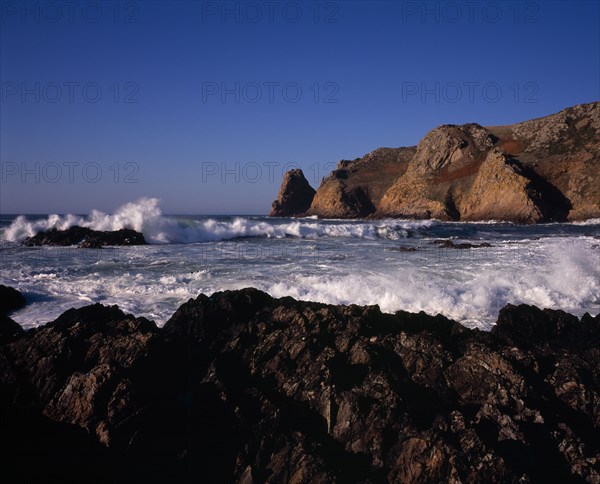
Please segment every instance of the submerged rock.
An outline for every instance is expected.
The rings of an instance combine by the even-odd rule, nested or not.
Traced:
[[[451,240],[436,240],[431,243],[438,245],[439,248],[463,249],[482,248],[489,248],[493,246],[486,242],[480,244],[464,243],[457,243]]]
[[[377,306],[337,306],[274,298],[254,288],[199,296],[182,305],[161,330],[149,321],[126,314],[115,307],[96,305],[66,312],[56,320],[0,347],[0,401],[8,413],[27,407],[37,420],[31,420],[27,430],[36,438],[50,424],[78,430],[109,451],[108,457],[86,444],[92,457],[106,456],[102,471],[116,481],[140,480],[156,482],[234,481],[239,482],[541,482],[600,481],[600,316],[577,318],[560,311],[541,310],[531,306],[506,306],[499,315],[498,324],[491,333],[470,330],[442,316],[409,313],[383,314]],[[30,455],[21,447],[8,447],[4,476],[20,471]],[[8,441],[16,439],[14,426],[1,430]],[[72,445],[79,437],[63,434]],[[65,475],[72,473],[65,462]]]
[[[98,231],[90,229],[86,227],[74,226],[64,230],[53,229],[39,233],[25,240],[24,245],[29,246],[67,246],[78,245],[82,248],[100,248],[106,246],[120,246],[143,245],[147,245],[143,234],[131,229],[122,229],[115,231]]]

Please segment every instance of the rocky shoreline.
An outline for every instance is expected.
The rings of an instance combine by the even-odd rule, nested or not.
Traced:
[[[576,221],[600,217],[600,102],[572,106],[555,114],[511,125],[485,127],[475,123],[438,126],[425,135],[416,147],[380,148],[360,158],[340,161],[334,171],[324,178],[316,191],[308,184],[301,170],[293,170],[285,175],[277,199],[272,203],[271,216],[317,216],[321,218],[396,218],[474,221],[495,220],[525,223]]]
[[[474,331],[444,317],[409,313],[383,314],[377,306],[336,306],[272,297],[253,288],[198,296],[182,305],[161,329],[147,319],[126,314],[115,306],[94,305],[69,310],[48,324],[25,332],[6,315],[19,305],[4,307],[0,327],[0,380],[1,432],[5,442],[3,482],[341,482],[600,482],[600,315],[576,317],[563,312],[522,305],[502,308],[492,332]],[[0,292],[18,298],[12,290],[0,288]]]

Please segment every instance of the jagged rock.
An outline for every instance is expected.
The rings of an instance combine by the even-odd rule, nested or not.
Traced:
[[[502,151],[495,149],[488,153],[487,157],[480,167],[474,182],[467,195],[461,200],[459,209],[462,220],[498,220],[525,223],[534,223],[543,220],[541,193],[535,189],[531,180],[525,175],[521,166]]]
[[[452,220],[461,218],[456,207],[463,193],[467,191],[481,163],[483,154],[492,147],[495,139],[489,131],[475,123],[461,126],[443,125],[429,132],[420,142],[415,155],[409,164],[406,174],[398,179],[388,190],[382,199],[378,212],[378,216],[389,216],[413,218],[435,218],[445,220]]]
[[[25,306],[26,302],[24,296],[17,290],[11,287],[3,285],[0,285],[0,315],[4,315],[21,308],[21,307]]]
[[[122,229],[115,231],[97,231],[84,227],[74,226],[64,230],[53,229],[39,233],[25,240],[24,245],[29,246],[41,246],[45,245],[56,246],[65,246],[78,245],[82,248],[99,248],[109,245],[122,245],[126,246],[135,245],[147,245],[143,234],[131,229]]]
[[[600,161],[598,157],[600,150],[600,101],[571,107],[552,115],[503,127],[490,128],[500,139],[499,145],[514,155],[527,167],[531,168],[537,175],[549,185],[549,202],[556,205],[559,212],[565,212],[563,219],[578,220],[600,217]],[[546,217],[554,220],[558,217]]]
[[[406,172],[409,162],[415,154],[416,147],[387,148],[380,147],[362,157],[351,161],[343,160],[338,163],[337,170],[346,172],[346,184],[349,189],[361,188],[374,206],[378,207],[382,197],[394,181]]]
[[[420,142],[414,157],[411,161],[409,167],[410,171],[427,177],[438,173],[446,167],[446,173],[450,174],[469,165],[478,158],[479,154],[491,148],[494,144],[495,138],[488,130],[477,124],[473,123],[460,126],[452,125],[442,125],[429,132]]]
[[[0,345],[13,341],[22,335],[24,331],[20,325],[7,316],[7,314],[23,307],[26,303],[26,301],[22,294],[17,290],[11,287],[3,285],[0,285]]]
[[[307,215],[316,215],[323,218],[355,218],[364,217],[374,212],[375,208],[369,199],[360,187],[348,189],[343,179],[336,178],[337,173],[335,173],[322,183],[314,198]]]
[[[24,331],[20,325],[7,316],[3,315],[0,315],[0,345],[10,342],[16,339],[22,335]]]
[[[315,195],[315,191],[310,185],[304,176],[302,170],[297,169],[286,172],[277,199],[273,202],[271,211],[269,216],[299,216],[305,214],[312,202]]]
[[[484,127],[474,124],[440,126],[427,133],[416,148],[381,148],[357,160],[340,162],[332,174],[324,178],[308,213],[331,218],[388,217],[480,220],[495,219],[534,222],[577,220],[600,217],[600,101],[568,108],[556,114],[512,125]],[[508,199],[500,200],[500,189],[494,186],[492,175],[499,175],[508,186]],[[503,166],[485,159],[498,149],[508,155]],[[492,198],[501,201],[495,206],[491,203]],[[487,195],[482,192],[487,187],[492,193]]]
[[[313,194],[312,203],[309,210],[302,205],[302,210],[296,210],[290,202],[286,203],[291,207],[291,215],[316,215],[322,217],[349,218],[364,217],[374,212],[378,206],[382,197],[393,181],[405,172],[409,161],[415,153],[415,146],[407,148],[379,148],[361,158],[353,160],[341,160],[334,171],[324,179],[316,195]],[[279,210],[281,202],[273,206]],[[282,185],[282,190],[286,183],[285,179]]]
[[[80,437],[65,432],[77,430],[108,448],[108,455],[83,443],[92,457],[106,458],[102,471],[108,481],[188,482],[197,480],[251,482],[488,482],[599,482],[600,453],[600,316],[576,318],[561,311],[542,310],[526,305],[504,307],[491,334],[468,329],[442,316],[406,313],[382,314],[377,306],[335,306],[271,297],[253,288],[198,296],[183,304],[161,330],[145,319],[123,314],[118,308],[96,305],[68,312],[47,325],[0,347],[0,400],[5,415],[17,415],[17,409],[28,409],[29,433],[35,439],[50,423],[65,429],[64,438],[73,445]],[[31,458],[24,446],[8,447],[2,477],[9,479]],[[5,441],[18,440],[18,427],[0,420]],[[73,468],[63,463],[66,478]]]

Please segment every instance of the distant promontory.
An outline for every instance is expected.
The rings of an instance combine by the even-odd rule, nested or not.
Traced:
[[[583,220],[600,217],[600,101],[568,108],[552,115],[511,125],[484,127],[478,124],[442,125],[427,133],[416,147],[380,148],[360,158],[340,161],[336,169],[324,179],[316,192],[310,187],[300,169],[285,174],[277,201],[273,202],[270,216],[318,216],[322,218],[379,218],[383,217],[474,221],[495,220],[528,223]]]

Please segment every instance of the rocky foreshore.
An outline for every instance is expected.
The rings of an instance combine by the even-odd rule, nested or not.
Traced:
[[[1,434],[4,442],[2,482],[15,482],[244,482],[581,482],[600,483],[600,316],[584,315],[581,319],[563,312],[522,305],[502,308],[492,332],[474,331],[444,317],[402,312],[383,314],[377,306],[336,306],[272,297],[253,288],[199,296],[182,305],[161,329],[147,319],[123,313],[118,307],[97,304],[67,311],[54,321],[29,331],[15,330],[6,314],[1,315],[0,376]]]
[[[485,127],[475,123],[438,126],[425,135],[416,147],[380,148],[360,158],[340,161],[336,169],[323,180],[315,193],[299,169],[285,176],[277,199],[273,204],[270,216],[317,216],[323,218],[385,218],[390,217],[470,221],[497,220],[526,223],[574,221],[600,217],[600,101],[567,108],[555,114],[511,125]]]

